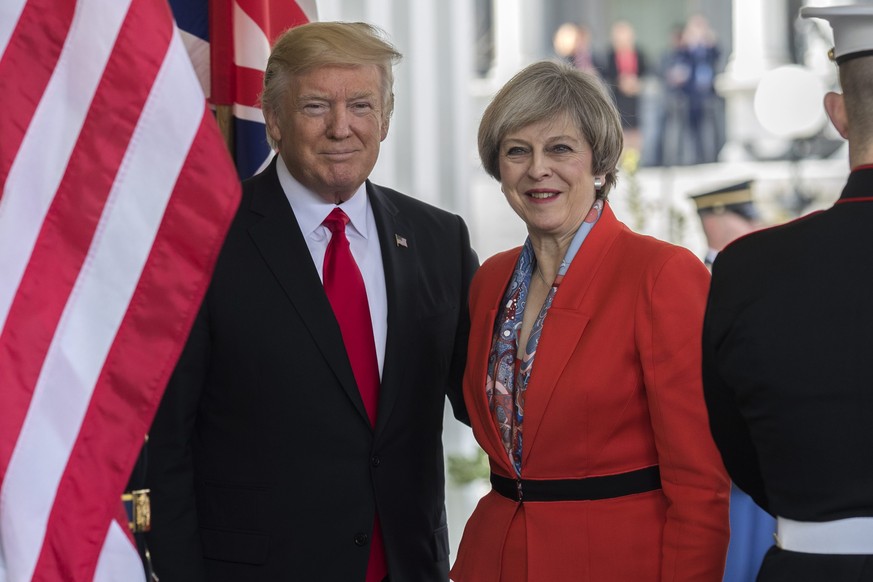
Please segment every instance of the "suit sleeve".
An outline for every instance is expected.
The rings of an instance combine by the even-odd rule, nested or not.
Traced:
[[[660,468],[662,487],[668,504],[663,536],[661,579],[721,582],[723,574],[729,535],[728,512],[730,484],[709,431],[702,391],[700,338],[709,278],[708,272],[699,260],[686,250],[670,250],[671,254],[650,276],[637,310],[637,338],[644,376],[644,381]]]
[[[722,277],[725,255],[720,254],[716,263],[704,322],[702,367],[704,393],[712,434],[729,474],[739,488],[748,494],[764,511],[770,511],[762,475],[759,470],[758,455],[747,424],[737,403],[735,394],[719,371],[718,348],[727,332],[724,325],[734,320],[734,313],[726,304],[726,287],[731,278]]]
[[[195,321],[183,352],[163,396],[149,435],[146,482],[151,492],[152,529],[146,536],[155,572],[162,582],[206,582],[196,510],[191,445],[199,400],[206,375],[209,353],[209,334],[205,302]]]
[[[469,300],[470,285],[474,274],[478,268],[479,264],[478,258],[470,243],[469,233],[466,225],[461,217],[457,217],[459,224],[460,271],[461,283],[460,309],[449,372],[449,384],[447,388],[447,394],[451,403],[455,418],[469,426],[470,422],[463,395],[463,377],[467,354],[468,338],[470,329]]]

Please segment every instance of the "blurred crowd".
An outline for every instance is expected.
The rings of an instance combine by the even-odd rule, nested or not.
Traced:
[[[637,44],[633,26],[623,19],[612,24],[607,46],[594,47],[590,31],[586,25],[567,22],[558,28],[553,37],[555,53],[578,68],[599,75],[610,88],[622,118],[626,151],[633,150],[643,165],[660,166],[702,164],[716,161],[720,146],[723,142],[722,101],[715,91],[714,80],[720,71],[722,52],[713,31],[704,15],[695,14],[684,23],[675,25],[668,33],[668,47],[657,60],[644,53]]]

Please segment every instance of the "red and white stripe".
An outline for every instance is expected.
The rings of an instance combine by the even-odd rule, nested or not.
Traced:
[[[236,0],[233,4],[233,69],[235,73],[233,108],[234,115],[240,118],[264,123],[263,115],[260,109],[259,97],[263,82],[263,75],[270,52],[272,42],[287,28],[317,20],[317,11],[314,0],[299,0],[295,2],[277,2],[265,3],[259,0]]]
[[[220,13],[213,17],[212,42],[215,46],[211,52],[216,59],[211,66],[211,84],[210,101],[215,104],[232,105],[235,117],[264,124],[264,119],[260,109],[259,96],[262,87],[264,70],[270,53],[272,43],[287,28],[317,20],[317,8],[315,0],[271,0],[235,0],[231,2],[213,2],[209,9]],[[192,51],[192,59],[198,68],[197,57]]]
[[[0,582],[90,580],[124,581],[142,579],[142,568],[120,509],[120,496],[205,291],[218,250],[239,200],[239,182],[164,0],[3,0],[0,10],[0,222]]]

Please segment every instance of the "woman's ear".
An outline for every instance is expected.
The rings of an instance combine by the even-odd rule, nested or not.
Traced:
[[[845,103],[843,95],[835,92],[828,92],[824,98],[824,103],[825,109],[831,122],[840,135],[845,139],[848,139],[848,119],[846,114]]]

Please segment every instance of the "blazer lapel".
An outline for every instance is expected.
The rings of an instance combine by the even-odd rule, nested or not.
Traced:
[[[476,309],[471,309],[471,335],[469,343],[467,365],[469,370],[465,375],[465,383],[469,381],[471,386],[465,387],[465,399],[471,408],[469,412],[471,419],[477,416],[480,420],[481,432],[476,436],[493,460],[502,467],[506,475],[514,477],[514,470],[511,466],[499,432],[492,415],[485,390],[494,326],[504,294],[519,254],[519,249],[494,259],[500,264],[495,265],[493,275],[483,279],[475,297],[471,297],[471,305],[475,305]],[[473,426],[475,431],[478,425],[474,421]]]
[[[377,432],[386,425],[407,376],[405,352],[414,341],[415,325],[417,320],[416,301],[418,294],[418,282],[416,258],[415,234],[408,219],[401,214],[396,206],[381,189],[367,181],[367,192],[376,223],[380,244],[385,275],[388,314],[385,353],[379,398],[379,408],[377,418]]]
[[[536,436],[549,402],[559,380],[581,338],[595,306],[588,307],[584,304],[586,293],[593,283],[599,268],[622,227],[606,203],[601,218],[586,239],[564,278],[546,318],[538,346],[525,401],[524,434],[525,450],[523,454],[523,463],[527,459],[536,441]]]
[[[340,330],[302,234],[297,225],[296,219],[278,180],[276,169],[277,155],[261,177],[261,181],[255,189],[250,207],[250,211],[263,217],[249,228],[249,234],[342,386],[354,406],[369,426],[369,421],[345,349]]]

